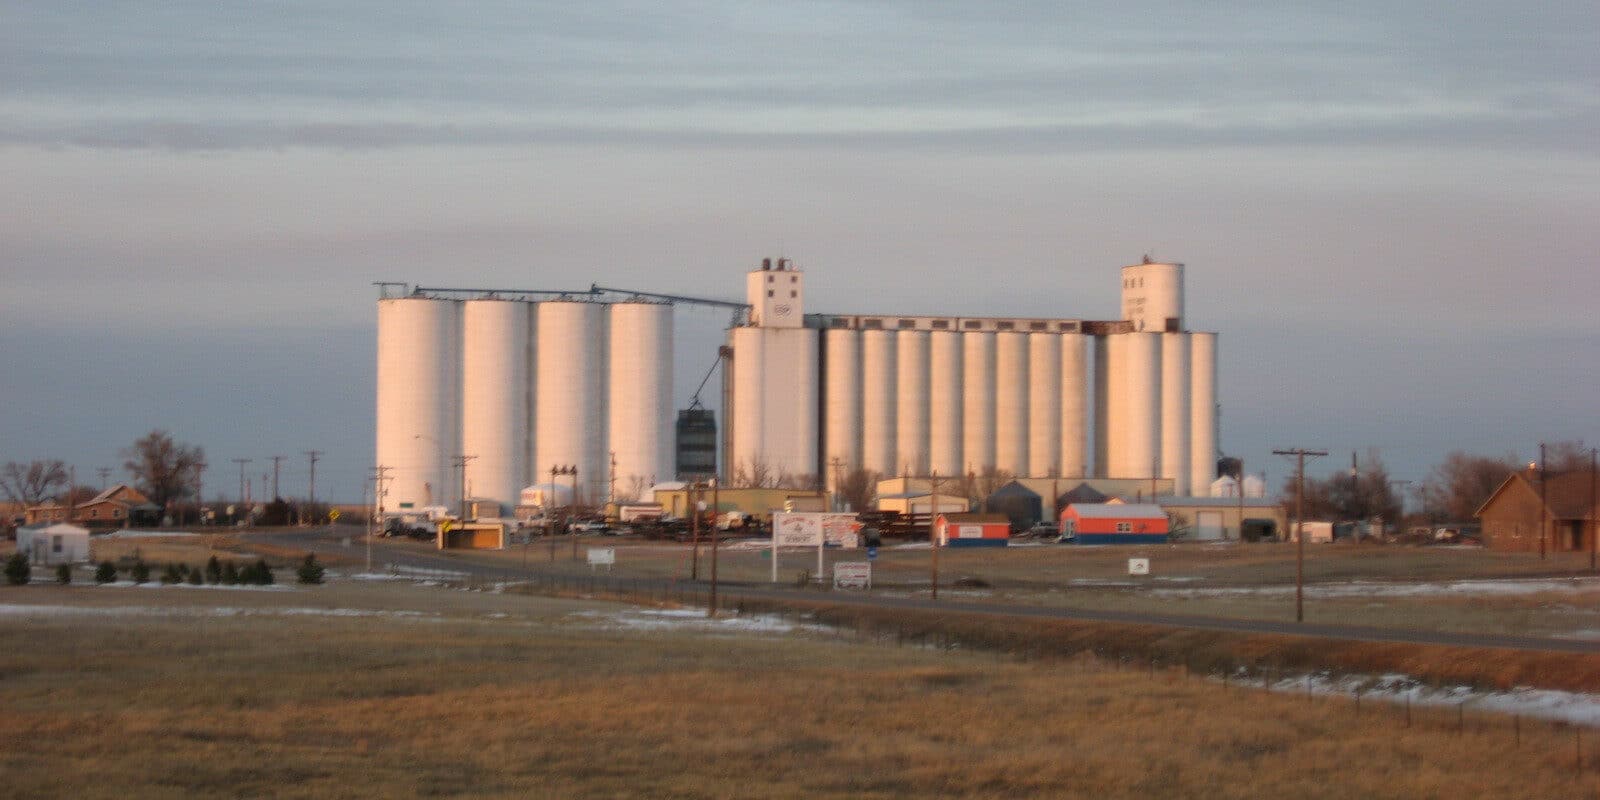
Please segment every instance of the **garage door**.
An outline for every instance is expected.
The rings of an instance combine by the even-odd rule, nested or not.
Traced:
[[[1224,534],[1222,519],[1222,513],[1218,511],[1198,511],[1197,515],[1196,530],[1196,538],[1202,540],[1211,540],[1222,539]]]

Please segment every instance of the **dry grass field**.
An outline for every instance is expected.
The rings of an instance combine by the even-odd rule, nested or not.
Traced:
[[[642,613],[595,602],[345,581],[325,586],[267,591],[38,585],[0,590],[0,796],[11,797],[739,797],[810,798],[973,797],[1238,798],[1595,797],[1600,776],[1579,770],[1578,756],[1600,757],[1593,738],[1578,744],[1574,730],[1522,721],[1519,745],[1507,718],[1474,714],[1458,732],[1454,712],[1418,712],[1408,727],[1398,709],[1229,688],[1176,671],[1116,670],[1091,660],[1020,663],[991,654],[852,643],[813,629],[744,633],[737,622],[656,626]]]
[[[1600,638],[1600,577],[1589,571],[1587,555],[1562,553],[1541,561],[1536,554],[1502,554],[1474,548],[1359,545],[1344,544],[1308,546],[1305,568],[1308,588],[1306,619],[1313,622],[1471,632]],[[1249,619],[1288,620],[1294,617],[1295,553],[1291,544],[1227,545],[1178,544],[1149,547],[1041,546],[945,550],[940,553],[941,595],[956,598],[1048,606],[1162,612]],[[692,574],[690,548],[683,545],[588,537],[579,540],[579,548],[616,547],[618,576],[686,579]],[[930,553],[924,548],[882,548],[873,566],[875,590],[898,595],[926,595],[930,582]],[[572,559],[571,541],[562,537],[552,549],[543,543],[496,553],[459,554],[451,557],[519,565],[524,557],[538,569],[587,574],[588,568]],[[764,548],[734,545],[720,549],[717,568],[723,580],[763,583],[770,579],[771,566]],[[816,553],[787,552],[780,558],[780,581],[791,586],[799,572],[816,573]],[[1150,558],[1153,572],[1148,578],[1131,578],[1126,571],[1129,557]],[[827,551],[824,570],[837,560],[863,560],[863,552]],[[700,577],[709,576],[710,547],[702,545]],[[955,586],[962,579],[978,588]]]

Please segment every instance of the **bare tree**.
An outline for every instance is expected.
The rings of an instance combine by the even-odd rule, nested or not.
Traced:
[[[970,498],[980,504],[997,490],[1013,481],[1015,477],[1014,473],[991,465],[986,465],[981,472],[977,474],[974,487],[977,493]]]
[[[59,488],[64,488],[68,481],[68,473],[62,460],[35,460],[25,465],[17,462],[8,462],[0,471],[0,487],[12,502],[27,506],[36,506],[54,495]]]
[[[630,476],[622,495],[618,499],[624,502],[638,502],[650,488],[650,482],[647,476],[634,474]]]
[[[868,510],[872,507],[872,503],[876,490],[877,474],[864,468],[856,468],[845,473],[838,488],[838,492],[850,509],[857,512]]]
[[[125,468],[135,481],[139,490],[155,504],[165,508],[169,501],[183,499],[194,492],[205,456],[202,448],[177,442],[165,431],[156,428],[121,453],[126,459]]]
[[[1442,463],[1434,467],[1418,492],[1425,514],[1435,521],[1468,521],[1476,511],[1510,474],[1522,467],[1515,456],[1492,457],[1473,455],[1458,450],[1448,454]]]

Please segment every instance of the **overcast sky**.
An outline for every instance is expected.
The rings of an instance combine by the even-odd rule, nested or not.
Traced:
[[[1340,455],[1377,446],[1395,478],[1418,479],[1450,449],[1529,456],[1541,438],[1600,441],[1600,9],[1594,2],[1235,4],[837,2],[444,4],[376,3],[11,3],[0,10],[0,350],[0,461],[63,457],[86,479],[153,426],[208,450],[207,487],[237,494],[239,457],[257,486],[271,455],[285,455],[284,494],[304,494],[306,449],[323,449],[318,494],[356,501],[372,452],[375,280],[517,288],[612,286],[738,298],[743,271],[767,255],[787,255],[808,271],[809,310],[1114,317],[1120,266],[1147,254],[1186,263],[1190,326],[1221,331],[1222,446],[1277,485],[1288,469],[1272,447],[1326,447]],[[680,309],[680,404],[710,363],[723,314]]]

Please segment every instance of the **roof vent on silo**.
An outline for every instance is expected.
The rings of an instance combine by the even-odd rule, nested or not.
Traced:
[[[763,271],[770,271],[772,268],[772,259],[768,258],[763,258],[761,266]]]

